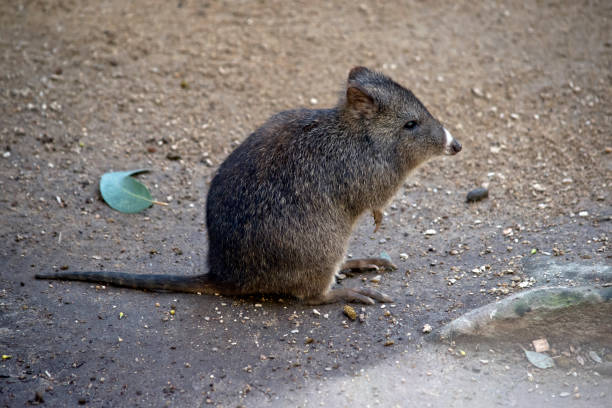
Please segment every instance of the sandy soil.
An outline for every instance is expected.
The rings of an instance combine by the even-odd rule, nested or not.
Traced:
[[[352,405],[403,405],[405,401],[436,406],[525,406],[533,404],[602,407],[609,398],[609,380],[594,375],[588,362],[551,372],[534,371],[522,357],[519,345],[492,352],[508,354],[496,359],[473,345],[467,359],[427,342],[420,330],[426,322],[435,328],[467,311],[518,290],[519,282],[530,282],[522,268],[524,257],[556,256],[587,264],[609,263],[612,166],[612,4],[608,1],[395,1],[383,2],[188,1],[154,2],[145,0],[86,2],[57,0],[0,2],[0,257],[0,353],[12,356],[0,362],[0,404],[12,407],[35,401],[37,390],[49,406],[191,406],[211,404],[218,406]],[[217,166],[235,146],[276,111],[302,106],[325,107],[334,105],[350,68],[358,64],[381,70],[411,89],[464,145],[460,156],[436,159],[415,172],[386,212],[382,230],[373,235],[371,219],[363,220],[351,242],[350,253],[358,257],[388,252],[401,269],[383,276],[379,287],[396,297],[394,306],[366,308],[366,323],[347,321],[340,304],[317,308],[322,316],[292,300],[233,299],[146,293],[80,284],[33,281],[34,273],[56,268],[191,273],[205,272],[206,241],[204,215],[206,188]],[[140,177],[156,198],[171,203],[134,216],[115,212],[100,200],[97,183],[105,171],[144,168],[154,170]],[[487,201],[465,204],[465,193],[483,184],[491,190]],[[580,338],[554,344],[558,353],[580,342]],[[612,344],[602,344],[603,355],[609,355]],[[520,345],[527,348],[540,332]],[[359,277],[342,282],[357,285]]]

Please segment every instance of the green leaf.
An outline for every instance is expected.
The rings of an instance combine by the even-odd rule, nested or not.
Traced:
[[[537,367],[541,369],[545,369],[554,367],[554,362],[552,358],[546,354],[527,350],[524,350],[526,356],[530,363]]]
[[[107,173],[103,174],[100,180],[100,191],[104,200],[111,208],[124,213],[134,213],[142,211],[152,205],[154,201],[147,188],[142,184],[130,176],[135,174],[150,171],[146,169],[139,169],[130,171],[116,172]]]
[[[384,259],[392,263],[392,260],[390,256],[387,252],[384,251],[380,253],[380,258]]]

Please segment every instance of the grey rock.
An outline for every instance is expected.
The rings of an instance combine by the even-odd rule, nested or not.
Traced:
[[[467,202],[475,202],[480,201],[488,197],[488,189],[484,188],[476,188],[468,193],[466,199]]]
[[[588,305],[604,304],[608,306],[612,305],[612,287],[604,288],[598,288],[590,286],[581,287],[544,287],[528,290],[489,304],[471,311],[443,326],[439,333],[441,339],[448,339],[463,335],[471,336],[494,337],[505,334],[498,331],[497,323],[515,322],[528,317],[533,321],[538,321],[546,325],[546,317],[556,312],[566,313],[568,309]],[[518,327],[522,325],[516,323],[512,326]],[[508,325],[504,325],[503,330],[507,330]]]

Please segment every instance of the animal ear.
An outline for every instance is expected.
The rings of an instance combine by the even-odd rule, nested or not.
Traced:
[[[348,80],[351,81],[355,80],[360,76],[369,72],[368,68],[361,66],[357,66],[353,68],[352,68],[350,72],[349,73]]]
[[[349,109],[359,113],[367,117],[371,117],[375,113],[377,109],[374,99],[368,92],[358,85],[349,83],[347,88],[346,95],[347,106]]]

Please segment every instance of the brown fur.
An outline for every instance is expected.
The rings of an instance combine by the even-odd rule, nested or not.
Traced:
[[[388,296],[370,289],[332,289],[335,273],[342,268],[350,234],[358,217],[368,210],[373,212],[377,229],[382,219],[381,210],[393,196],[411,170],[429,158],[444,153],[446,139],[441,125],[412,93],[385,76],[358,66],[350,71],[346,91],[335,108],[320,110],[293,110],[279,113],[248,137],[221,165],[211,184],[207,200],[207,223],[209,242],[208,273],[196,277],[133,275],[109,272],[99,273],[62,273],[36,276],[41,278],[97,281],[137,288],[237,295],[254,294],[282,294],[295,296],[311,304],[335,302],[341,300],[368,303],[391,300]],[[365,270],[393,266],[384,259],[372,258],[365,260],[352,260],[343,266]],[[407,126],[409,122],[419,123],[415,128]],[[461,149],[456,142],[455,153]]]

